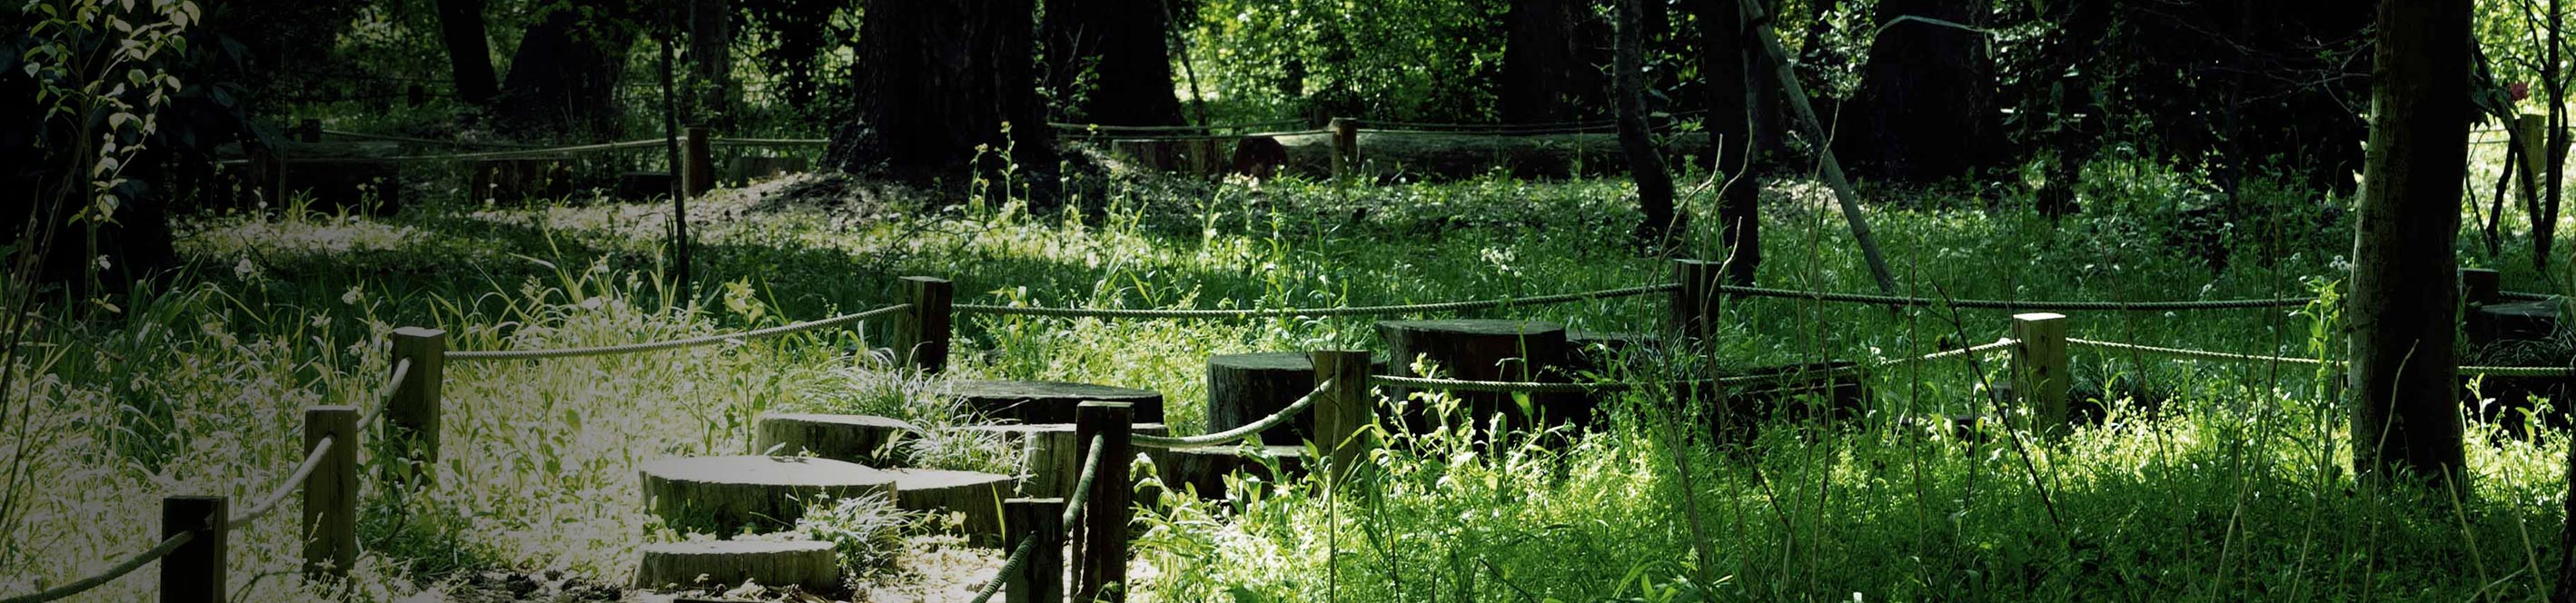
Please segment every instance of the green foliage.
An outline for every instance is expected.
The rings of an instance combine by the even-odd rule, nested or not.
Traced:
[[[1215,116],[1219,122],[1273,118],[1317,112],[1340,115],[1394,116],[1430,120],[1477,121],[1490,113],[1495,97],[1488,81],[1502,58],[1498,23],[1507,6],[1501,1],[1406,0],[1358,4],[1325,0],[1253,1],[1213,0],[1196,4],[1196,21],[1183,20],[1192,30],[1189,49],[1210,97],[1226,111]]]
[[[865,576],[887,569],[903,549],[906,535],[926,521],[920,514],[900,510],[887,494],[873,493],[864,496],[826,501],[809,508],[806,515],[797,521],[794,531],[812,540],[832,543],[846,571]]]

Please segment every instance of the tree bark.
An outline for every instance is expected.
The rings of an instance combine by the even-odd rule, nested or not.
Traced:
[[[959,175],[970,165],[995,186],[1014,186],[1001,176],[1016,160],[1018,180],[1037,176],[1036,186],[1052,186],[1043,175],[1055,167],[1052,132],[1045,122],[1045,107],[1037,93],[1033,61],[1034,32],[1032,0],[867,0],[860,52],[862,63],[858,122],[845,125],[834,137],[826,158],[830,164],[849,172],[876,172],[916,180]]]
[[[706,125],[715,120],[722,120],[732,112],[735,91],[731,67],[732,57],[731,48],[734,37],[733,6],[731,0],[691,0],[687,6],[690,75],[694,81],[692,96],[697,98],[691,124]]]
[[[448,54],[456,93],[461,100],[478,106],[490,104],[498,94],[495,71],[492,64],[484,13],[486,0],[438,0],[436,6],[443,44]]]
[[[1049,0],[1043,27],[1047,58],[1047,84],[1061,104],[1071,100],[1071,119],[1107,125],[1174,125],[1182,123],[1181,107],[1175,94],[1169,44],[1171,24],[1164,0]]]
[[[1982,0],[1884,0],[1878,4],[1874,20],[1881,31],[1872,45],[1859,91],[1847,116],[1855,121],[1836,142],[1839,151],[1862,173],[1900,181],[1927,182],[1966,174],[1994,163],[2002,143],[2000,119],[1996,111],[1995,70],[1982,33],[1918,21],[1897,22],[1902,17],[1930,18],[1970,26],[1983,26],[1988,3]]]
[[[591,141],[623,135],[621,104],[616,101],[634,31],[622,4],[603,0],[580,0],[577,4],[554,8],[525,32],[504,85],[506,97],[502,99],[501,116],[508,126]]]
[[[1740,286],[1752,286],[1761,260],[1758,201],[1761,186],[1758,163],[1768,150],[1762,138],[1763,114],[1759,107],[1777,106],[1776,96],[1766,85],[1776,85],[1777,76],[1763,77],[1764,70],[1753,68],[1747,28],[1736,0],[1701,0],[1692,4],[1696,19],[1701,24],[1700,65],[1709,90],[1706,122],[1713,139],[1716,172],[1724,181],[1718,192],[1718,210],[1728,283]]]
[[[2469,98],[2470,3],[2466,0],[2424,0],[2380,3],[2376,37],[2372,123],[2365,161],[2367,183],[2360,198],[2351,291],[2343,316],[2349,325],[2355,471],[2367,482],[2386,482],[2393,473],[2412,472],[2466,494],[2465,454],[2456,383],[2454,250],[2471,112]]]
[[[1639,207],[1645,218],[1636,230],[1641,240],[1660,248],[1680,226],[1674,205],[1674,187],[1659,150],[1655,147],[1645,118],[1643,48],[1645,13],[1642,0],[1619,0],[1614,70],[1617,117],[1620,142],[1638,191]]]
[[[1588,39],[1578,28],[1587,18],[1584,3],[1567,0],[1512,0],[1505,18],[1507,32],[1498,93],[1501,120],[1506,123],[1523,124],[1568,121],[1580,118],[1578,106],[1598,99],[1602,83],[1580,40]]]

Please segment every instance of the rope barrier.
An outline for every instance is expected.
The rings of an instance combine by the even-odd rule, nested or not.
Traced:
[[[166,539],[153,548],[137,554],[98,574],[40,592],[0,600],[0,603],[45,603],[62,599],[93,589],[125,576],[153,561],[160,560],[195,539],[196,531],[178,533]]]
[[[1186,125],[1174,126],[1137,126],[1049,122],[1051,128],[1092,131],[1161,132],[1199,132],[1230,129],[1235,130],[1300,125],[1309,122],[1301,119],[1284,119],[1271,121],[1199,126]]]
[[[717,138],[710,141],[712,146],[825,146],[830,143],[830,139],[777,139],[755,138]]]
[[[1147,142],[1168,141],[1222,140],[1247,138],[1327,135],[1333,132],[1328,129],[1312,129],[1314,130],[1272,131],[1236,134],[1139,135],[1131,135],[1108,133],[1078,134],[1067,134],[1071,138],[1098,139],[1117,141],[1143,141]]]
[[[2229,362],[2294,364],[2304,366],[2347,366],[2349,362],[2304,358],[2245,354],[2143,345],[2118,342],[2110,342],[2073,338],[2067,338],[2070,345],[2148,353],[2172,357]],[[2576,377],[2576,367],[2516,366],[2492,366],[2464,365],[2455,368],[2459,374],[2504,377]]]
[[[526,149],[538,147],[529,144],[500,142],[473,142],[469,141],[433,139],[381,134],[376,134],[326,129],[320,131],[326,135],[360,139],[440,145],[455,147],[496,147]]]
[[[1313,390],[1280,410],[1257,421],[1222,432],[1185,437],[1169,437],[1138,434],[1130,436],[1135,446],[1161,448],[1177,448],[1229,444],[1261,433],[1285,423],[1311,406],[1315,399],[1333,385],[1334,380],[1327,379]]]
[[[1065,512],[1061,518],[1060,525],[1071,526],[1079,519],[1103,456],[1105,438],[1096,434],[1090,442],[1090,448],[1076,485],[1067,501]],[[1032,534],[1023,538],[1008,557],[994,578],[972,599],[970,603],[985,603],[1004,586],[1011,576],[1019,572],[1035,549],[1036,535]]]
[[[654,147],[666,144],[665,139],[645,139],[630,141],[559,147],[523,149],[469,153],[397,156],[379,158],[388,161],[431,161],[538,157],[547,155]]]
[[[738,333],[714,335],[667,341],[609,346],[532,350],[477,351],[450,351],[443,356],[450,360],[468,361],[489,360],[530,360],[611,355],[665,350],[732,341],[745,341],[843,325],[877,317],[912,310],[910,303],[898,305],[847,315]]]
[[[2526,301],[2545,301],[2555,299],[2559,296],[2550,294],[2529,292],[2505,291],[2499,291],[2499,296],[2503,298]]]
[[[225,521],[224,528],[228,530],[244,527],[274,512],[284,500],[293,495],[310,477],[318,468],[326,454],[335,443],[335,438],[326,435],[311,449],[302,464],[285,480],[269,494],[251,507],[240,512]]]
[[[374,403],[364,410],[356,423],[362,430],[374,420],[390,403],[391,399],[397,392],[402,382],[406,379],[411,367],[411,359],[403,358],[396,362],[383,389],[373,395]]]
[[[1570,383],[1461,380],[1384,375],[1370,375],[1370,385],[1460,391],[1502,393],[1579,393],[1632,391],[1639,384],[1616,382]],[[1853,365],[1793,375],[1811,378],[1827,378],[1852,375],[1867,371],[1995,351],[2019,344],[2017,340],[2006,338],[1991,343],[1903,358],[1892,359],[1865,365]],[[1705,379],[1661,382],[1667,385],[1739,385],[1777,381],[1792,375],[1773,374],[1769,375],[1746,375]]]
[[[951,306],[956,312],[1049,317],[1217,319],[1394,315],[1483,309],[1512,306],[1541,305],[1632,296],[1675,290],[1677,285],[1665,284],[1523,298],[1509,298],[1427,304],[1320,308],[1219,310],[1209,309],[1100,309],[958,304]]]
[[[1944,305],[1956,308],[1971,308],[2033,310],[2115,310],[2138,311],[2299,307],[2314,302],[2314,297],[2294,298],[2128,302],[2106,301],[2039,301],[1964,299],[1947,299],[1850,293],[1806,291],[1725,285],[1720,287],[1723,292],[1750,296],[1925,307]]]

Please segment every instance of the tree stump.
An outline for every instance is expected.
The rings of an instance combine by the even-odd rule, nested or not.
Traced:
[[[1222,432],[1263,419],[1283,409],[1315,389],[1313,364],[1307,354],[1300,352],[1213,355],[1209,358],[1207,383],[1208,399],[1206,411],[1208,433]],[[1313,415],[1309,412],[1300,414],[1287,424],[1261,433],[1260,442],[1273,445],[1298,445],[1313,434]],[[1372,372],[1383,372],[1385,363],[1377,360]]]
[[[1413,377],[1412,363],[1418,356],[1437,366],[1445,378],[1480,381],[1565,382],[1563,371],[1568,362],[1568,343],[1564,327],[1544,321],[1472,319],[1383,321],[1376,324],[1380,335],[1390,349],[1389,370],[1392,375]],[[1510,426],[1523,427],[1584,422],[1592,410],[1583,396],[1571,394],[1529,394],[1526,407],[1509,392],[1455,392],[1465,416],[1452,418],[1482,426],[1492,417],[1502,415]],[[1416,433],[1429,432],[1434,421],[1419,404],[1405,404],[1404,424]],[[1410,391],[1392,387],[1388,395],[1402,400]]]
[[[2576,362],[2570,355],[2571,346],[2556,335],[2559,321],[2557,300],[2483,304],[2467,311],[2463,325],[2470,349],[2462,364],[2526,366],[2568,366]],[[2460,374],[2464,409],[2478,420],[2496,422],[2509,433],[2526,433],[2537,396],[2560,402],[2547,416],[2538,417],[2545,425],[2564,428],[2572,423],[2566,407],[2569,393],[2576,390],[2576,378],[2486,376],[2473,396],[2468,388],[2475,376]],[[2494,400],[2493,404],[2481,404],[2480,396]]]
[[[1167,449],[1146,449],[1146,454],[1154,461],[1158,476],[1169,493],[1194,491],[1205,500],[1224,500],[1230,495],[1224,477],[1240,472],[1270,484],[1302,474],[1305,470],[1306,448],[1299,445],[1269,445],[1250,447],[1229,445]]]
[[[1703,418],[1720,441],[1748,441],[1757,431],[1758,426],[1778,420],[1819,421],[1842,421],[1862,417],[1868,410],[1871,393],[1866,384],[1866,373],[1833,376],[1824,371],[1855,366],[1850,360],[1751,368],[1721,373],[1726,378],[1755,377],[1762,379],[1753,383],[1727,386],[1722,405],[1703,405],[1709,415]]]
[[[707,589],[719,591],[742,585],[746,580],[772,587],[795,585],[807,593],[824,594],[842,592],[842,567],[831,543],[812,541],[704,541],[645,545],[632,586],[646,590]]]
[[[675,528],[722,535],[748,524],[766,532],[791,527],[811,501],[854,497],[874,493],[896,495],[896,474],[851,463],[827,459],[765,456],[678,457],[645,463],[640,470],[643,488],[650,510]]]
[[[804,454],[876,467],[896,467],[905,457],[895,448],[901,441],[921,435],[921,428],[900,420],[883,417],[856,415],[786,413],[769,413],[759,417],[753,453],[761,454],[797,455]]]
[[[955,430],[993,434],[1003,439],[1005,445],[1017,451],[1018,490],[1021,496],[1039,498],[1061,497],[1064,489],[1069,488],[1077,477],[1083,459],[1077,451],[1076,426],[1069,423],[968,426]],[[1167,426],[1160,423],[1135,424],[1133,434],[1164,436],[1170,435]]]
[[[574,192],[569,163],[561,158],[501,158],[474,160],[471,169],[467,199],[477,202],[490,200],[500,203],[521,203],[533,199],[562,198]]]
[[[1007,476],[975,472],[922,469],[894,469],[887,472],[895,475],[897,507],[907,510],[939,513],[952,512],[964,515],[959,528],[973,542],[986,545],[997,544],[1002,536],[1001,501],[1007,498],[1013,480]]]
[[[727,181],[743,182],[805,172],[810,170],[807,160],[803,157],[783,156],[739,156],[731,159],[727,166]]]
[[[1075,406],[1084,401],[1124,402],[1132,404],[1136,423],[1163,423],[1163,395],[1153,391],[1100,385],[1057,382],[1030,381],[963,380],[948,382],[947,394],[961,400],[979,416],[1032,424],[1075,422]]]
[[[668,172],[652,172],[639,171],[620,173],[615,191],[618,199],[628,201],[644,201],[660,198],[666,198],[672,193],[674,183],[673,176]]]

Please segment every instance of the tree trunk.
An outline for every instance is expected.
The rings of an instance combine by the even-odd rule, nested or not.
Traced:
[[[844,125],[833,138],[826,162],[848,172],[878,172],[910,180],[962,174],[970,164],[996,187],[1016,186],[1001,176],[1007,160],[1015,160],[1023,183],[1036,172],[1038,186],[1052,186],[1044,174],[1055,168],[1051,129],[1046,125],[1031,58],[1034,44],[1031,0],[867,0],[860,52],[863,69],[857,123]]]
[[[1043,27],[1047,56],[1047,85],[1061,102],[1070,102],[1069,119],[1108,125],[1173,125],[1182,123],[1181,107],[1175,94],[1169,44],[1171,24],[1164,0],[1049,0]]]
[[[484,13],[486,0],[437,0],[436,9],[440,24],[442,41],[448,54],[456,93],[461,100],[478,106],[489,105],[498,94],[495,72],[492,64]]]
[[[1862,82],[1847,116],[1856,121],[1837,138],[1837,150],[1861,172],[1893,180],[1927,182],[1962,175],[1993,163],[2003,142],[1995,95],[1996,74],[1983,34],[1949,26],[1910,20],[1898,23],[1901,17],[1930,18],[1974,27],[1983,25],[1988,4],[1985,0],[1884,0],[1877,5],[1874,21],[1883,29],[1871,47]]]
[[[2471,111],[2467,91],[2470,32],[2469,0],[2424,0],[2380,3],[2374,68],[2373,115],[2365,162],[2367,173],[2358,213],[2351,292],[2344,315],[2352,334],[2350,360],[2355,472],[2368,482],[2380,482],[2397,472],[2413,472],[2466,493],[2465,454],[2456,388],[2454,249]]]
[[[1637,188],[1643,221],[1636,230],[1641,240],[1661,248],[1678,228],[1679,217],[1675,213],[1673,184],[1660,153],[1653,143],[1644,114],[1645,85],[1643,47],[1645,13],[1642,0],[1619,0],[1614,73],[1619,140]]]
[[[691,0],[686,7],[689,31],[687,52],[693,84],[690,88],[696,107],[690,123],[704,126],[724,119],[732,113],[735,89],[731,68],[732,59],[731,48],[734,37],[733,8],[731,0]]]
[[[1502,122],[1520,124],[1568,121],[1580,118],[1579,105],[1597,98],[1602,82],[1579,41],[1587,39],[1577,26],[1587,19],[1586,3],[1565,0],[1512,0],[1505,18],[1507,28],[1498,95]]]
[[[593,141],[622,135],[622,111],[617,96],[633,34],[621,5],[600,0],[583,0],[578,5],[555,8],[525,32],[504,85],[507,98],[502,99],[501,116],[509,127]]]
[[[1763,115],[1756,107],[1777,106],[1776,94],[1764,86],[1775,85],[1777,76],[1762,77],[1763,70],[1752,67],[1748,35],[1737,2],[1747,0],[1699,0],[1692,5],[1703,36],[1700,53],[1701,72],[1709,87],[1706,123],[1717,148],[1712,151],[1718,176],[1724,179],[1718,206],[1728,283],[1741,286],[1752,286],[1761,260],[1758,203],[1760,187],[1758,163],[1767,151],[1761,135]]]

